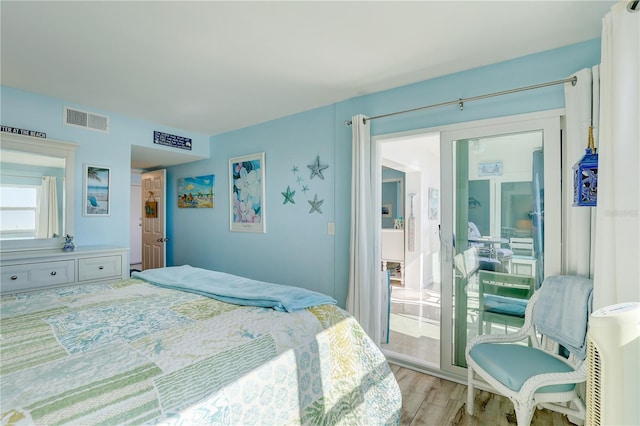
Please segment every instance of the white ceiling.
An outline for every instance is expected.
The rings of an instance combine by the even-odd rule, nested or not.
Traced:
[[[286,2],[204,1],[68,1],[0,1],[1,10],[1,84],[59,98],[91,108],[136,117],[172,127],[214,135],[358,96],[599,37],[602,18],[615,1],[383,1],[379,2],[309,1]]]

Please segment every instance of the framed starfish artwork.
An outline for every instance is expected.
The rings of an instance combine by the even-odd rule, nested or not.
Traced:
[[[230,206],[230,231],[266,233],[265,220],[265,152],[231,158],[229,162]]]

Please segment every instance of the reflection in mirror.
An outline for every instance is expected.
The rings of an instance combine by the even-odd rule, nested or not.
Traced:
[[[465,177],[468,203],[465,207],[467,217],[461,224],[465,229],[467,221],[475,224],[481,235],[507,240],[512,237],[533,237],[536,226],[541,227],[541,214],[544,210],[542,197],[543,191],[543,142],[541,130],[520,133],[501,135],[458,141],[459,149],[464,146],[468,160]],[[535,218],[540,218],[537,224]]]
[[[3,149],[0,167],[0,239],[5,240],[47,238],[59,237],[64,234],[63,213],[65,166],[65,159]]]
[[[0,167],[0,239],[2,243],[1,251],[38,249],[62,247],[62,237],[73,229],[73,181],[75,145],[67,143],[11,134],[1,134]]]
[[[405,173],[395,169],[383,166],[382,171],[382,228],[386,229],[390,229],[394,228],[394,219],[400,219],[404,218],[404,179]]]

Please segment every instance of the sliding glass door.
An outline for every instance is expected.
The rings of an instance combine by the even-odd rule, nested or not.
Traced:
[[[561,273],[561,223],[560,116],[556,113],[540,113],[534,117],[497,119],[468,125],[462,129],[441,133],[442,231],[442,305],[441,368],[453,374],[464,374],[466,342],[480,333],[502,333],[518,328],[520,311],[526,304],[527,288],[535,292],[546,275]],[[506,316],[494,315],[489,307],[493,303],[500,303],[495,294],[485,297],[484,282],[494,284],[504,281],[509,294],[515,295],[519,289],[523,290],[523,299],[513,303],[512,310]]]

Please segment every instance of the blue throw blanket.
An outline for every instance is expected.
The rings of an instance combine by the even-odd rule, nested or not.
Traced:
[[[585,360],[586,354],[586,337],[588,322],[592,309],[592,297],[593,281],[584,277],[566,275],[564,276],[550,276],[545,279],[539,291],[540,295],[534,308],[533,321],[538,331],[554,340],[578,357]]]
[[[272,308],[278,311],[290,312],[324,304],[336,304],[336,300],[326,295],[301,288],[258,281],[238,276],[189,266],[189,265],[182,266],[153,269],[133,273],[132,277],[141,279],[157,286],[191,292],[232,304]]]

